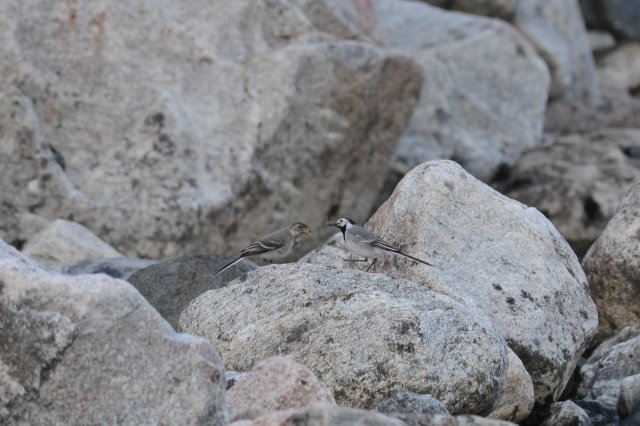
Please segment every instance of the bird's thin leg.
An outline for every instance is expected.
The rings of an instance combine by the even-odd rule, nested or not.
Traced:
[[[374,260],[372,262],[365,271],[366,272],[370,270],[376,262],[377,260],[377,258],[374,258]]]

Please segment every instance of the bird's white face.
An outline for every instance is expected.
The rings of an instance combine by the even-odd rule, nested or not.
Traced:
[[[349,220],[344,218],[341,218],[336,221],[335,225],[341,228],[347,228],[351,226],[352,225],[350,221]]]

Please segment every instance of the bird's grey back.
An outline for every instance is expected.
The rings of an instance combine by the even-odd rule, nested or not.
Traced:
[[[363,242],[370,242],[374,241],[379,238],[375,234],[368,230],[358,225],[354,225],[347,230],[347,239],[352,238],[354,242],[358,241]]]
[[[353,243],[359,243],[370,244],[382,248],[386,250],[396,251],[400,251],[400,249],[394,245],[384,240],[376,235],[372,232],[358,225],[355,225],[347,230],[347,239],[351,238]]]

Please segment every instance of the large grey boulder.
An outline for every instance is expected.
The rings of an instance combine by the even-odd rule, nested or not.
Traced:
[[[552,78],[550,97],[564,102],[577,101],[598,101],[600,95],[597,75],[583,18],[577,0],[425,0],[435,5],[474,14],[497,17],[512,23],[535,47],[550,69]]]
[[[236,380],[235,384],[226,392],[226,400],[231,420],[255,418],[265,413],[309,406],[317,404],[336,404],[332,394],[308,368],[296,362],[291,357],[271,357],[257,364],[253,369]]]
[[[589,341],[597,331],[597,316],[596,307],[590,297],[586,278],[574,253],[552,224],[537,210],[505,197],[471,176],[458,165],[449,161],[434,161],[419,166],[406,175],[391,196],[366,224],[374,232],[411,254],[435,265],[431,267],[393,256],[382,257],[371,270],[415,281],[429,289],[444,293],[460,302],[477,315],[489,317],[509,346],[522,361],[533,381],[536,402],[541,404],[558,398],[576,366]],[[306,256],[303,261],[325,263],[328,257],[340,268],[363,268],[367,266],[340,261],[346,254],[336,247],[325,247]]]
[[[599,339],[611,336],[626,326],[640,323],[640,177],[632,183],[613,217],[609,222],[602,234],[589,250],[583,262],[584,268],[588,278],[592,296],[598,308],[599,320]]]
[[[250,259],[241,261],[215,277],[214,276],[221,268],[233,259],[232,257],[222,256],[194,255],[196,256],[186,256],[153,264],[132,274],[127,280],[137,289],[174,328],[178,330],[178,319],[184,307],[201,294],[209,290],[219,288],[247,272],[258,268]]]
[[[549,75],[545,65],[528,42],[510,26],[498,20],[444,11],[421,2],[400,0],[375,0],[381,32],[387,45],[411,55],[423,68],[425,76],[419,102],[397,148],[391,165],[392,173],[401,176],[417,165],[426,161],[443,158],[456,160],[475,176],[488,182],[501,167],[513,165],[523,151],[540,143],[549,82]]]
[[[36,234],[27,242],[22,251],[27,256],[46,266],[60,269],[65,263],[77,262],[89,259],[102,258],[112,258],[123,257],[120,253],[103,241],[82,225],[70,221],[58,219],[54,221],[44,229]]]
[[[15,244],[28,239],[39,225],[54,218],[68,218],[82,224],[127,256],[161,258],[196,252],[234,253],[258,236],[304,217],[311,225],[320,224],[330,210],[365,216],[371,208],[384,178],[379,169],[384,169],[418,97],[423,73],[409,58],[359,41],[343,41],[325,18],[357,16],[330,12],[349,9],[331,0],[328,13],[307,15],[302,1],[215,0],[199,4],[177,2],[167,5],[153,0],[133,7],[128,3],[101,0],[90,2],[63,2],[8,0],[0,4],[0,179],[5,189],[0,194],[0,237]]]
[[[192,424],[223,425],[227,419],[224,397],[224,378],[222,361],[215,349],[203,339],[176,333],[129,283],[102,275],[86,275],[74,277],[47,272],[0,240],[0,413],[0,423],[8,425],[85,424]]]
[[[508,366],[508,349],[490,322],[482,316],[475,315],[448,296],[405,279],[301,263],[262,267],[220,289],[204,293],[185,308],[180,317],[180,328],[186,332],[210,339],[221,352],[226,368],[237,371],[247,371],[262,359],[284,353],[311,369],[318,378],[331,389],[338,404],[367,408],[402,391],[434,395],[452,413],[480,413],[490,411],[505,390]]]
[[[640,175],[640,129],[604,129],[594,132],[564,136],[529,151],[523,155],[506,180],[495,184],[496,188],[505,194],[543,212],[567,240],[580,257],[584,256],[591,245],[601,234],[614,214],[632,181]]]

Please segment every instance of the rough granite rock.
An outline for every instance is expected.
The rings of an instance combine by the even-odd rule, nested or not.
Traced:
[[[596,106],[583,103],[575,103],[569,104],[561,102],[554,102],[549,104],[546,111],[545,124],[545,132],[557,135],[566,135],[578,133],[598,131],[602,129],[615,127],[622,128],[640,128],[640,98],[626,95],[613,94],[604,96],[605,100],[600,104]]]
[[[308,368],[296,362],[291,357],[272,357],[258,363],[248,373],[237,379],[235,383],[227,393],[225,397],[231,421],[242,419],[252,419],[266,413],[310,406],[317,404],[336,404],[332,394]]]
[[[407,426],[402,421],[389,417],[377,412],[338,406],[331,404],[321,404],[314,406],[267,413],[253,420],[242,420],[231,423],[229,426],[288,426],[292,425],[301,426]]]
[[[399,392],[399,393],[376,404],[372,409],[401,420],[405,422],[408,426],[420,426],[427,419],[434,415],[450,416],[448,410],[443,406],[441,402],[429,394],[417,394],[413,392]]]
[[[485,418],[479,416],[469,415],[463,415],[454,417],[454,422],[450,424],[453,426],[516,426],[516,424],[511,422],[493,419]],[[445,421],[440,423],[434,423],[434,426],[449,426],[450,423]]]
[[[598,308],[599,320],[599,340],[612,335],[626,326],[640,323],[640,178],[632,183],[614,215],[608,223],[600,238],[594,243],[587,253],[583,262],[583,266],[588,278],[592,296]],[[640,155],[640,131],[639,129],[638,148]],[[640,167],[637,174],[640,176]]]
[[[549,415],[541,426],[592,426],[592,423],[585,411],[577,405],[570,401],[552,403]]]
[[[304,217],[312,226],[323,221],[328,212],[351,212],[364,218],[370,210],[385,177],[379,171],[385,168],[417,100],[422,82],[422,69],[407,57],[361,41],[345,41],[316,27],[314,21],[326,31],[334,31],[327,20],[334,14],[336,31],[343,27],[351,7],[329,0],[325,15],[315,9],[307,14],[304,0],[250,0],[160,3],[152,0],[132,6],[128,3],[99,0],[88,2],[52,2],[44,0],[8,0],[0,2],[0,175],[4,190],[0,194],[0,237],[15,245],[28,239],[43,222],[60,217],[81,223],[127,256],[159,258],[202,252],[232,253],[240,250],[251,239]],[[372,7],[361,0],[353,0],[353,11]]]
[[[495,419],[507,420],[518,423],[528,417],[534,407],[535,399],[533,384],[531,377],[516,354],[510,349],[508,355],[508,366],[506,387],[501,398],[495,405],[492,411],[487,417]]]
[[[597,331],[596,307],[590,297],[586,278],[574,253],[552,224],[537,210],[503,196],[468,174],[458,165],[449,161],[434,161],[419,166],[405,176],[392,195],[369,221],[367,226],[381,237],[401,246],[408,253],[436,265],[431,267],[393,256],[382,257],[370,271],[382,272],[421,283],[426,288],[444,293],[460,302],[479,316],[488,316],[526,368],[533,381],[536,402],[541,404],[558,398],[576,366],[589,341]],[[336,247],[326,247],[306,256],[303,261],[324,263],[330,257],[341,268],[366,268],[366,265],[343,262],[338,259],[346,255]]]
[[[557,102],[550,103],[547,108],[545,120],[545,132],[562,135],[600,130],[611,127],[632,128],[640,128],[640,83],[638,51],[637,43],[619,46],[599,59],[598,67],[603,98],[601,102],[595,105],[582,102],[575,102],[571,103]]]
[[[620,341],[605,352],[599,351],[591,356],[584,365],[580,367],[580,379],[577,389],[578,398],[595,400],[615,410],[618,402],[622,380],[630,376],[640,374],[640,336],[636,336],[624,341]]]
[[[141,259],[119,257],[121,258],[103,259],[91,259],[74,263],[63,265],[61,269],[62,273],[70,275],[96,274],[103,273],[115,278],[126,280],[133,274],[138,271],[157,263],[157,260]]]
[[[532,43],[549,66],[552,77],[552,82],[549,95],[551,99],[561,99],[567,102],[577,100],[590,101],[596,104],[600,99],[600,93],[598,77],[590,47],[583,18],[577,0],[546,0],[542,2],[526,0],[519,0],[514,18],[513,23]]]
[[[604,57],[598,63],[598,69],[600,77],[600,81],[603,88],[607,93],[619,93],[622,95],[631,94],[636,96],[640,94],[640,43],[628,43],[620,46]]]
[[[311,407],[270,413],[253,420],[243,420],[232,423],[228,426],[288,426],[294,424],[298,426],[407,426],[407,424],[398,419],[386,416],[377,412],[331,405],[317,405]],[[421,426],[515,426],[514,423],[490,419],[469,415],[452,417],[445,415],[426,416]]]
[[[572,401],[585,412],[594,426],[620,426],[620,419],[616,410],[615,406],[609,405],[597,400],[585,399]]]
[[[640,129],[604,129],[584,134],[577,134],[562,137],[526,152],[504,181],[493,183],[498,190],[508,196],[540,210],[557,228],[580,257],[584,256],[588,249],[604,230],[634,179],[640,176]]]
[[[61,268],[63,264],[97,258],[112,258],[123,257],[115,249],[100,239],[83,226],[73,222],[58,219],[54,221],[43,230],[33,236],[26,244],[22,251],[27,256],[46,266],[52,267],[57,269]]]
[[[618,344],[632,339],[640,335],[640,325],[634,324],[625,327],[619,332],[613,336],[599,343],[591,353],[590,357],[594,359],[602,357],[607,353],[611,351],[612,348]]]
[[[375,0],[381,31],[387,45],[407,53],[422,66],[425,76],[419,102],[401,139],[391,164],[390,178],[403,175],[418,164],[435,159],[454,159],[473,175],[485,181],[490,180],[501,167],[513,165],[523,151],[540,143],[549,83],[549,72],[528,41],[510,26],[498,20],[444,11],[421,2],[398,0]],[[394,187],[398,177],[389,186]]]
[[[154,309],[128,283],[102,275],[86,275],[75,277],[47,272],[0,240],[0,380],[0,423],[5,425],[86,424],[191,424],[224,425],[227,419],[224,397],[225,384],[222,361],[215,349],[203,339],[175,333]]]
[[[371,0],[293,0],[304,12],[315,28],[329,34],[342,39],[353,39],[366,40],[375,43],[379,43],[382,41],[378,29],[376,12]]]
[[[496,17],[507,20],[528,38],[548,65],[552,78],[550,97],[566,102],[573,101],[599,101],[598,78],[594,63],[584,22],[577,0],[480,0],[425,0],[439,6],[476,14]]]
[[[301,263],[262,267],[220,289],[206,292],[186,307],[180,317],[180,328],[186,332],[207,338],[216,345],[224,360],[226,368],[237,371],[247,371],[262,359],[277,355],[288,355],[309,368],[332,391],[338,404],[367,409],[401,391],[431,394],[442,402],[451,413],[480,413],[490,411],[506,387],[508,349],[491,324],[481,316],[471,315],[467,309],[447,296],[405,279]]]
[[[246,259],[236,264],[214,278],[215,273],[234,258],[226,256],[195,255],[182,257],[157,263],[134,273],[127,280],[137,289],[174,328],[178,331],[178,319],[184,307],[201,294],[209,290],[219,288],[247,272],[258,268],[254,263]]]
[[[625,377],[621,382],[619,397],[617,405],[617,409],[620,416],[623,419],[633,413],[635,407],[640,404],[640,374],[636,374],[636,375]]]

